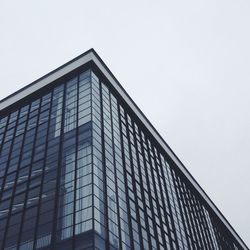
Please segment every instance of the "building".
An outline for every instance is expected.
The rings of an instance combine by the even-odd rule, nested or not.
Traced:
[[[132,100],[94,50],[92,49],[4,99],[0,103],[0,247],[7,250],[56,249],[112,249],[216,249],[248,249],[244,243],[220,212]]]

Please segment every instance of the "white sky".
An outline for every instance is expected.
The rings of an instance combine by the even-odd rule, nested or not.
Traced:
[[[250,2],[246,0],[201,0],[177,1],[163,0],[153,1],[143,0],[109,1],[45,0],[41,1],[27,0],[20,1],[0,0],[0,100],[10,94],[92,47],[96,50],[117,78],[199,183],[248,245],[250,245],[250,189],[249,185],[250,169],[250,45]]]

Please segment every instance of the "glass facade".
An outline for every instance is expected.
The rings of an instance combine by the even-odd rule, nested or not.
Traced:
[[[95,66],[86,68],[70,74],[38,94],[30,96],[0,117],[0,248],[8,250],[20,249],[24,250],[41,249],[122,249],[126,250],[149,249],[243,249],[237,241],[167,154],[109,82]]]

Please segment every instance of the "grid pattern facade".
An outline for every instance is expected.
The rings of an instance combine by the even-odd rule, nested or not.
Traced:
[[[0,248],[8,250],[20,249],[24,250],[41,249],[122,249],[126,250],[135,249],[242,249],[236,240],[189,182],[124,101],[96,67],[74,72],[41,94],[30,98],[0,118]]]

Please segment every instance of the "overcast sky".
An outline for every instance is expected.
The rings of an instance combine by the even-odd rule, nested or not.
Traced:
[[[108,1],[88,1],[78,0],[64,1],[60,0],[20,1],[0,0],[0,100],[10,94],[92,47],[96,50],[134,100],[222,212],[245,242],[250,245],[250,122],[250,2],[246,0],[206,0],[172,1],[168,0],[144,1]]]

